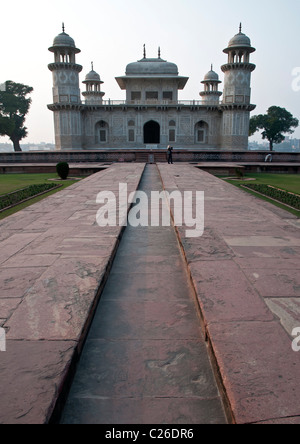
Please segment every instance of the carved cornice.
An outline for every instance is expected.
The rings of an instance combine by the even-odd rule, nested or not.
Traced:
[[[200,91],[200,96],[218,96],[220,97],[223,93],[220,91],[202,91],[201,93]]]
[[[242,111],[253,111],[256,107],[256,105],[250,104],[220,104],[220,109],[223,111],[244,110]]]
[[[158,111],[167,111],[171,109],[176,109],[177,111],[181,111],[189,109],[191,111],[199,111],[204,109],[212,111],[217,111],[221,112],[226,111],[240,110],[247,111],[253,111],[256,107],[256,105],[248,104],[218,104],[210,103],[199,105],[192,106],[194,105],[160,106],[139,106],[113,105],[109,106],[102,104],[85,104],[57,103],[47,105],[48,109],[52,111],[74,110],[75,111],[95,111],[99,110],[106,111],[112,111],[121,109],[124,111],[128,111],[134,109],[137,111],[145,111],[150,108],[154,108]]]
[[[83,94],[81,95],[86,96],[99,96],[101,97],[105,95],[105,93],[100,91],[85,91],[81,93]]]
[[[48,69],[51,71],[60,70],[67,70],[76,71],[79,73],[81,72],[83,68],[81,65],[71,63],[53,62],[55,63],[51,63],[48,65]]]
[[[251,63],[228,63],[221,66],[221,70],[225,73],[226,71],[233,70],[244,70],[252,72],[253,71],[256,69],[256,65]]]
[[[60,111],[67,110],[78,111],[82,111],[85,107],[84,105],[80,104],[62,103],[54,103],[56,104],[51,104],[47,105],[47,108],[52,111]]]

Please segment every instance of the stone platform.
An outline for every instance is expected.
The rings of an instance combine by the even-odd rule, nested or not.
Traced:
[[[105,150],[101,149],[91,151],[87,150],[42,151],[0,153],[0,164],[8,165],[13,163],[18,164],[44,164],[48,163],[56,165],[58,162],[79,163],[131,162],[149,162],[149,155],[156,162],[166,162],[167,146],[162,149],[154,149],[152,150],[143,148],[130,150],[126,149],[109,149]],[[232,151],[202,150],[198,149],[183,149],[175,148],[173,153],[175,162],[190,162],[205,163],[209,162],[230,163],[237,163],[242,165],[246,163],[253,164],[264,163],[266,157],[271,151]],[[300,163],[300,152],[272,152],[272,164],[283,163],[293,164],[294,163]]]
[[[185,227],[177,227],[177,234],[196,295],[209,350],[216,372],[220,377],[220,390],[229,413],[229,423],[300,423],[300,394],[299,377],[300,355],[292,350],[292,329],[300,326],[300,241],[299,220],[288,213],[256,198],[190,165],[157,165],[165,190],[205,191],[205,231],[202,237],[191,239],[185,237]],[[52,420],[63,388],[74,363],[80,353],[98,300],[108,276],[123,230],[119,227],[100,229],[95,220],[97,210],[96,197],[99,192],[109,190],[117,193],[119,183],[128,183],[128,192],[136,190],[141,179],[145,164],[116,164],[0,222],[0,326],[6,329],[6,352],[0,352],[0,423],[47,423]],[[141,266],[132,258],[136,273],[142,273]]]

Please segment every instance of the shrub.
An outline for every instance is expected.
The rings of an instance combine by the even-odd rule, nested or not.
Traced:
[[[237,177],[238,178],[242,180],[244,179],[244,171],[242,169],[238,168],[236,168],[235,171],[235,173]]]
[[[45,184],[37,185],[31,185],[24,189],[20,190],[1,196],[0,197],[0,210],[1,210],[10,206],[13,206],[25,200],[35,196],[41,193],[48,191],[57,187],[57,184],[49,184]]]
[[[270,197],[274,199],[290,206],[296,209],[300,210],[300,195],[296,195],[267,185],[259,184],[246,184],[248,185],[244,185],[249,189],[256,191],[268,197]]]
[[[56,165],[56,169],[57,173],[62,180],[66,180],[69,174],[69,167],[68,163],[64,162],[61,162]]]

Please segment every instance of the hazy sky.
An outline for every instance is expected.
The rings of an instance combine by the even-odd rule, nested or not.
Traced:
[[[1,2],[1,28],[2,33],[0,83],[8,80],[28,84],[34,88],[32,107],[26,121],[30,136],[23,142],[37,143],[41,141],[52,142],[54,137],[52,112],[47,109],[47,104],[52,102],[52,75],[46,66],[54,60],[49,50],[55,36],[62,32],[60,24],[65,23],[66,31],[75,41],[77,47],[81,49],[76,61],[84,67],[79,80],[84,81],[85,75],[90,71],[91,61],[104,82],[101,89],[106,93],[104,99],[125,100],[125,92],[120,90],[115,80],[116,76],[124,75],[127,64],[143,57],[143,43],[146,43],[147,57],[157,57],[158,46],[161,46],[161,57],[178,65],[180,75],[190,77],[187,85],[178,98],[182,100],[200,100],[199,94],[203,86],[200,82],[209,70],[211,63],[223,82],[223,74],[219,66],[226,63],[228,57],[223,52],[229,41],[238,31],[240,21],[243,26],[243,32],[251,38],[251,43],[257,50],[250,58],[258,67],[252,75],[252,103],[257,104],[257,108],[252,114],[265,113],[269,106],[276,105],[284,107],[300,119],[300,0],[214,0],[210,2],[206,0],[54,0],[48,2],[37,0],[17,0]],[[294,135],[300,139],[300,128]],[[81,92],[85,89],[81,84]]]

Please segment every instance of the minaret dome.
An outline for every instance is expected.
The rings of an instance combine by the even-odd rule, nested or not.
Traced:
[[[204,84],[204,91],[200,91],[200,95],[204,104],[215,104],[215,105],[219,103],[219,99],[222,94],[222,92],[218,91],[218,85],[223,82],[221,82],[218,75],[213,69],[213,65],[211,65],[211,70],[204,76],[204,80],[200,83]]]
[[[105,83],[101,80],[101,79],[99,74],[94,70],[94,66],[92,61],[91,66],[91,70],[86,76],[84,81],[83,82],[86,86],[86,91],[82,93],[86,100],[86,104],[100,104],[102,103],[102,99],[105,94],[105,93],[101,91],[101,84]]]

